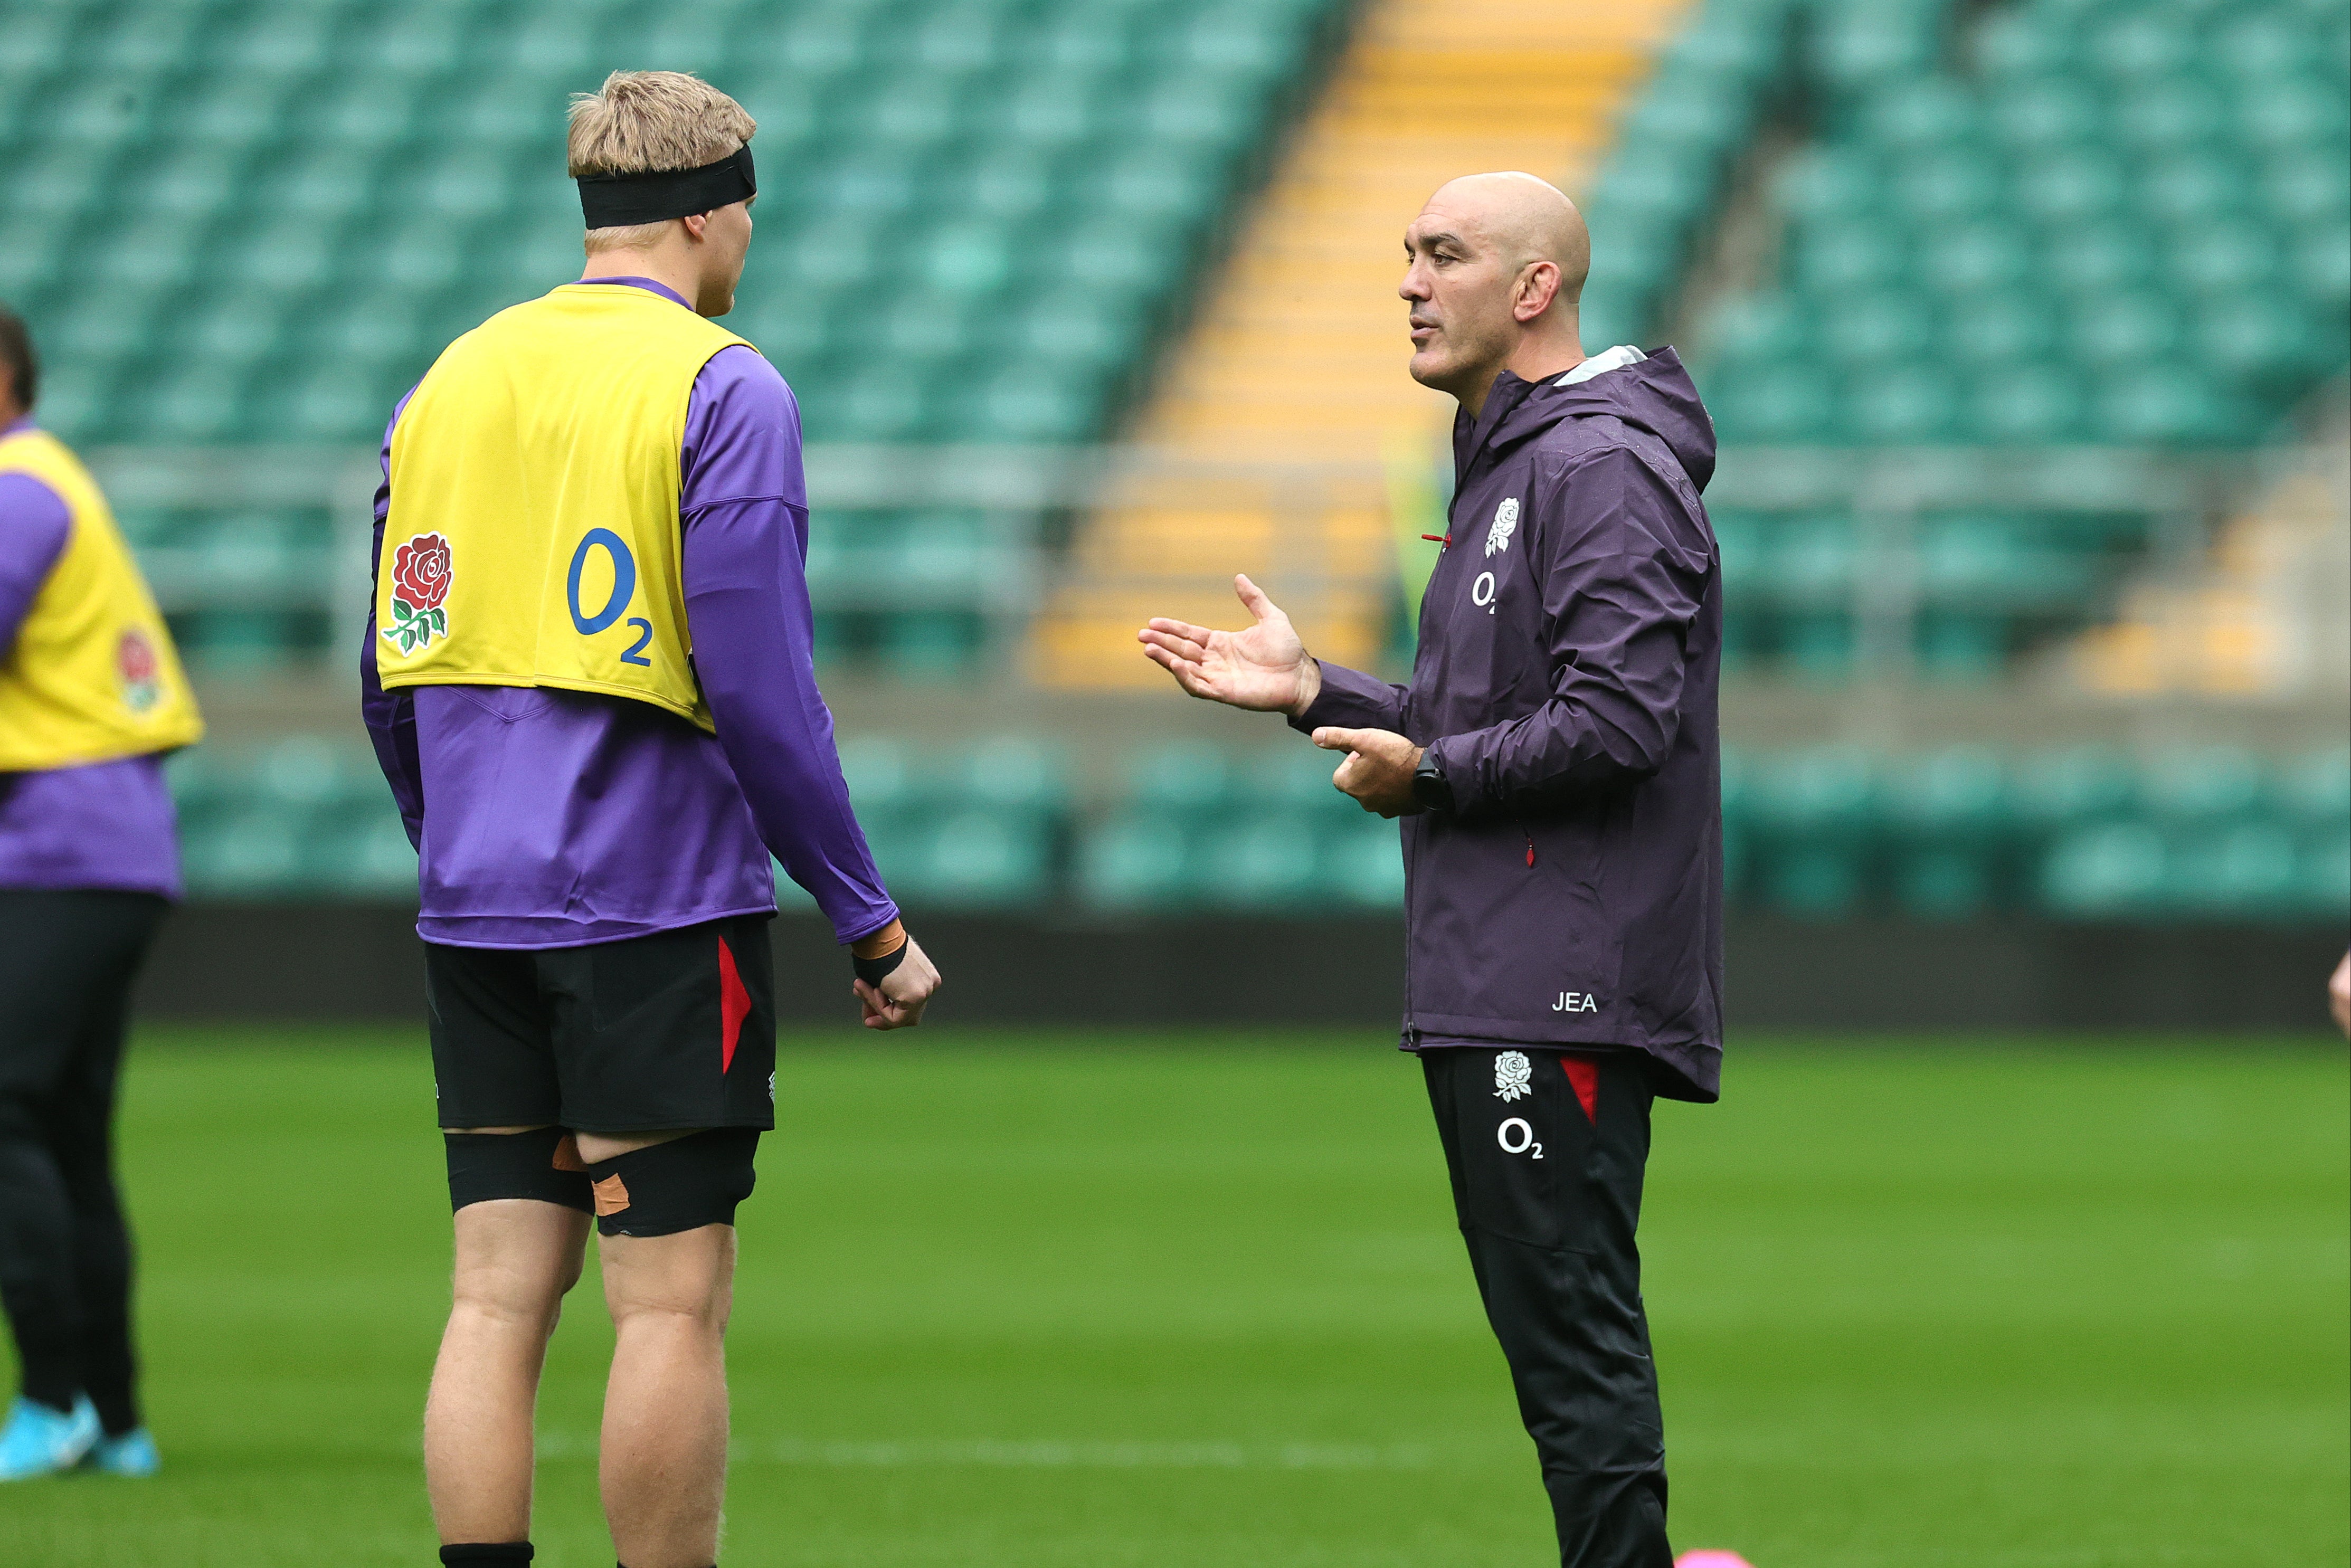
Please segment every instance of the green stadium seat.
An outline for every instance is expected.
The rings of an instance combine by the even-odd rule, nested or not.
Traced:
[[[2036,272],[2032,246],[2011,222],[1976,220],[1932,228],[1921,235],[1917,247],[1917,275],[1947,295],[1979,297],[1989,305],[2025,285]],[[1975,336],[1975,310],[1968,311],[1970,329],[1962,338]]]
[[[998,812],[964,810],[923,826],[884,875],[907,896],[938,907],[997,906],[1034,903],[1046,893],[1050,848],[1041,825]]]
[[[2078,373],[2059,364],[2023,364],[2003,373],[1987,374],[1971,389],[1962,420],[1970,439],[1991,444],[2043,444],[2074,439],[2085,432],[2089,404],[2088,394]]]
[[[1079,858],[1079,883],[1082,898],[1094,906],[1115,909],[1163,909],[1180,903],[1190,892],[1186,874],[1189,859],[1185,831],[1171,821],[1150,814],[1115,819],[1085,837]]]
[[[2180,321],[2172,302],[2151,290],[2119,292],[2084,301],[2069,319],[2070,347],[2081,361],[2108,375],[2133,373],[2141,364],[2169,359],[2180,347]]]
[[[1372,908],[1393,909],[1402,906],[1405,892],[1405,870],[1395,825],[1359,814],[1354,824],[1325,833],[1322,851],[1322,890],[1351,904]]]
[[[2291,912],[2302,867],[2293,837],[2281,827],[2252,822],[2212,835],[2190,835],[2175,842],[2167,868],[2166,902],[2174,908],[2199,915],[2240,916]]]
[[[1214,825],[1203,831],[1189,869],[1194,894],[1205,904],[1254,909],[1307,906],[1317,901],[1325,889],[1319,864],[1317,837],[1310,820],[1302,815],[1259,815],[1236,822]]]
[[[2351,823],[2351,753],[2340,750],[2315,754],[2296,762],[2283,771],[2278,782],[2278,796],[2290,819],[2307,829],[2341,829]]]
[[[2248,820],[2263,811],[2271,800],[2271,782],[2260,759],[2241,748],[2221,747],[2167,754],[2157,758],[2146,772],[2146,803],[2150,813],[2173,826],[2207,829]]]
[[[906,747],[893,741],[866,737],[841,741],[838,748],[843,777],[855,807],[861,813],[891,814],[908,810],[917,796]]]
[[[2039,896],[2056,914],[2079,917],[2114,916],[2138,914],[2159,905],[2165,897],[2169,862],[2164,838],[2147,825],[2119,823],[2085,829],[2063,836],[2049,852],[2039,878]]]
[[[1855,376],[1848,386],[1847,427],[1868,443],[1892,444],[1934,444],[1950,439],[1959,427],[1962,410],[1960,390],[1939,367],[1917,361],[1875,370]]]
[[[2109,749],[2085,747],[2041,753],[2025,758],[2014,772],[2011,794],[2021,821],[2036,830],[2050,831],[2115,821],[2132,813],[2141,800],[2139,774],[2126,757]]]
[[[2132,224],[2103,221],[2078,225],[2064,225],[2052,231],[2044,246],[2044,265],[2049,279],[2075,298],[2098,298],[2120,290],[2151,287],[2160,270],[2160,254],[2152,235]]]
[[[944,680],[963,676],[987,644],[986,625],[977,614],[965,611],[940,610],[925,612],[893,614],[884,617],[880,650],[885,666],[899,676],[920,681]]]
[[[1816,298],[1842,298],[1855,290],[1874,290],[1901,284],[1917,264],[1901,231],[1881,223],[1826,220],[1805,226],[1794,248],[1793,281]]]
[[[1225,812],[1236,787],[1230,758],[1223,748],[1203,742],[1175,742],[1141,750],[1134,757],[1127,768],[1128,799],[1135,809],[1155,815],[1198,821]]]
[[[2113,368],[2113,378],[2101,387],[2093,405],[2092,425],[2096,436],[2121,445],[2229,445],[2241,444],[2254,434],[2247,411],[2205,375],[2170,361],[2153,360]]]

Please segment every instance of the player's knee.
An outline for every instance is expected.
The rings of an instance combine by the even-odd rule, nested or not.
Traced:
[[[737,1206],[749,1196],[755,1185],[755,1158],[759,1132],[752,1128],[717,1128],[692,1134],[590,1164],[587,1168],[600,1231],[606,1237],[656,1238],[715,1225],[733,1226]]]
[[[549,1202],[588,1213],[595,1208],[589,1178],[568,1134],[559,1127],[547,1127],[509,1134],[445,1133],[444,1138],[452,1212],[482,1201],[514,1198]]]

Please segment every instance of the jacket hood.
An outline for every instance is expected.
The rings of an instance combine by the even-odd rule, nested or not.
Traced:
[[[1715,430],[1695,386],[1675,350],[1669,346],[1648,351],[1643,358],[1563,386],[1559,376],[1531,384],[1506,371],[1498,379],[1474,428],[1462,417],[1456,425],[1456,458],[1464,471],[1480,451],[1497,454],[1539,436],[1566,420],[1608,414],[1656,436],[1674,453],[1696,489],[1703,491],[1715,470]]]

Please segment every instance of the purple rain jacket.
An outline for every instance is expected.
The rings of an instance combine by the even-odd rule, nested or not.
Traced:
[[[1668,348],[1639,360],[1617,350],[1537,386],[1503,373],[1476,421],[1457,417],[1451,532],[1423,597],[1412,684],[1400,687],[1325,663],[1321,696],[1293,726],[1383,728],[1404,733],[1439,759],[1454,807],[1403,819],[1408,938],[1405,1048],[1506,1043],[1637,1048],[1656,1061],[1661,1094],[1710,1103],[1719,1095],[1722,873],[1718,714],[1721,598],[1719,554],[1700,495],[1714,468],[1713,426],[1678,357]]]

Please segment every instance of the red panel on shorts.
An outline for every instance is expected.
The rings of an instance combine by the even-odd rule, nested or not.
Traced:
[[[722,1074],[729,1069],[736,1051],[742,1026],[753,1008],[751,999],[740,978],[734,956],[725,938],[717,938],[722,1013]]]
[[[1589,1058],[1563,1055],[1561,1059],[1570,1082],[1589,1122],[1596,1124],[1597,1064]]]

